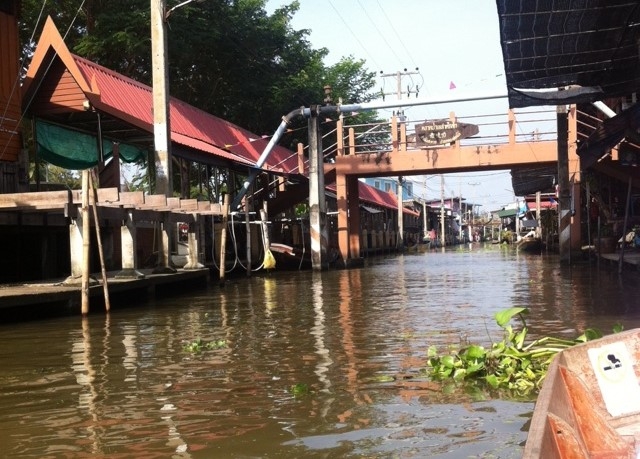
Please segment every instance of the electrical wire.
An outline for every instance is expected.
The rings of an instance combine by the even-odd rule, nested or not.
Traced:
[[[386,12],[378,0],[376,2],[381,11],[397,38],[407,55],[416,69],[418,66],[413,56],[409,51],[400,35],[398,33],[392,22],[387,15]]]
[[[336,8],[331,0],[328,0],[329,4],[335,12],[338,17],[349,31],[356,41],[370,58],[371,60],[377,68],[380,68],[374,57],[370,54],[368,50],[362,43],[358,37],[353,31],[340,13]]]
[[[83,7],[86,0],[83,0],[76,12],[68,28],[63,37],[63,42],[71,30],[77,18],[79,13]],[[25,116],[26,111],[30,106],[37,91],[34,91],[32,97],[24,107],[23,111],[17,124],[21,124]],[[15,133],[11,131],[9,138],[0,155],[0,161],[4,156],[9,144]],[[47,74],[57,56],[57,52],[55,52],[45,70],[45,74]],[[31,39],[33,41],[33,34]],[[41,84],[42,80],[38,83]],[[44,9],[44,3],[42,8]],[[34,35],[35,33],[35,27],[34,29]]]
[[[0,115],[0,129],[2,129],[3,122],[5,121],[9,106],[17,88],[20,80],[20,76],[24,69],[25,54],[23,52],[19,65],[19,70],[18,74],[15,79],[9,96],[6,103],[3,112],[1,117]],[[32,34],[29,40],[29,43],[32,43],[34,39],[36,30],[37,30],[39,24],[46,5],[46,0],[43,0],[42,6],[39,13],[36,23],[35,27],[33,29]],[[12,131],[11,134],[6,144],[4,145],[2,153],[0,153],[0,159],[2,159],[14,134]],[[22,118],[16,123],[19,125]]]

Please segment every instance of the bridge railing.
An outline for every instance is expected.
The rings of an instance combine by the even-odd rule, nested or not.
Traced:
[[[511,110],[507,113],[487,114],[458,117],[452,112],[449,118],[443,120],[474,125],[478,127],[478,134],[452,143],[434,146],[422,147],[416,142],[416,127],[423,123],[437,121],[432,119],[405,120],[395,115],[388,121],[383,123],[355,124],[347,124],[343,121],[338,121],[335,133],[337,140],[330,148],[325,149],[325,156],[382,153],[425,149],[488,145],[498,145],[519,142],[555,141],[557,138],[555,110],[543,109]]]

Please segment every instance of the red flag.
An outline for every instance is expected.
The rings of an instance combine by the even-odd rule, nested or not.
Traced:
[[[449,89],[451,90],[456,89],[456,86],[452,80],[450,83]]]

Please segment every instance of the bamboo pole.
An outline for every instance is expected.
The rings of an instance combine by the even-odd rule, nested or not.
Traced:
[[[89,210],[89,170],[82,170],[82,203],[81,212],[83,247],[81,293],[81,311],[84,316],[89,313],[89,305],[90,249],[90,233]]]
[[[90,177],[90,184],[93,194],[93,214],[100,261],[104,296],[105,306],[105,311],[110,312],[110,304],[108,284],[106,269],[104,259],[103,245],[102,244],[100,227],[97,210],[98,194],[96,186],[96,177],[95,170],[92,170]]]
[[[623,267],[624,256],[626,241],[627,226],[629,217],[629,213],[630,203],[633,181],[633,177],[629,174],[628,183],[628,187],[626,199],[625,204],[625,213],[624,218],[622,238],[622,242],[619,255],[618,266],[618,274],[622,273]]]
[[[222,212],[222,226],[221,233],[220,252],[219,281],[220,285],[223,286],[225,282],[225,272],[226,266],[225,253],[227,233],[228,218],[229,208],[229,194],[225,194],[223,201]]]
[[[249,201],[248,196],[245,200],[245,221],[246,243],[246,256],[247,260],[246,267],[246,276],[249,277],[251,276],[251,262],[252,264],[251,253],[252,249],[251,244],[251,231],[250,216]]]

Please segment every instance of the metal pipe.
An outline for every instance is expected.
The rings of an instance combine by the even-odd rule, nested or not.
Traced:
[[[591,104],[593,105],[597,108],[604,114],[608,117],[612,118],[616,116],[616,113],[603,102],[601,101],[596,101]]]
[[[377,101],[355,104],[343,104],[314,107],[321,114],[338,114],[346,112],[357,112],[378,109],[440,104],[445,103],[467,102],[506,98],[509,94],[504,90],[494,92],[459,94],[447,94],[442,96],[425,99],[416,99]],[[302,107],[292,111],[283,117],[282,121],[255,164],[254,169],[250,174],[231,204],[231,210],[236,210],[245,195],[251,182],[255,179],[259,171],[271,152],[286,130],[287,125],[294,119],[299,116],[306,118],[311,116],[311,108]]]

